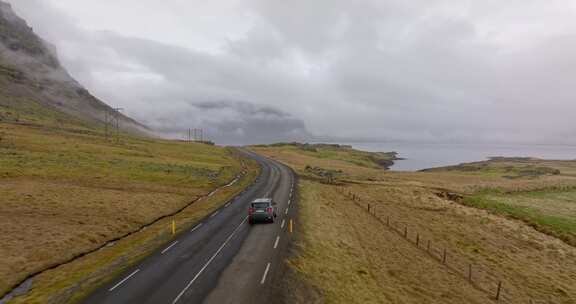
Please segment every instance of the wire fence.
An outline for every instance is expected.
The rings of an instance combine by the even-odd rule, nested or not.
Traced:
[[[490,269],[481,265],[474,263],[452,251],[446,246],[433,242],[431,238],[420,232],[413,229],[407,224],[386,214],[379,212],[374,204],[368,203],[357,194],[350,191],[342,187],[337,187],[339,193],[340,193],[352,201],[366,213],[374,218],[391,231],[396,233],[417,248],[427,253],[429,257],[435,260],[455,274],[459,276],[474,288],[486,294],[492,300],[499,303],[517,303],[510,294],[506,292],[506,285],[501,278]],[[548,301],[540,302],[533,299],[529,299],[527,304],[548,303],[553,303]]]

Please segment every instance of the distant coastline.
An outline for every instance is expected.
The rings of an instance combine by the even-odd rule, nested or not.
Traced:
[[[398,171],[405,171],[414,172],[426,169],[457,165],[465,163],[484,161],[494,157],[524,157],[544,159],[563,160],[576,160],[576,146],[560,145],[516,145],[486,144],[433,144],[411,143],[343,143],[341,144],[351,146],[355,149],[371,152],[382,152],[395,151],[396,157],[389,170]]]

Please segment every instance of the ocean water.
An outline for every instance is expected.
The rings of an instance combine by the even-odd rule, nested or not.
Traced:
[[[427,144],[405,143],[345,143],[351,145],[355,148],[361,150],[375,152],[387,152],[394,151],[399,153],[399,157],[406,159],[397,161],[391,169],[398,171],[415,171],[423,169],[452,165],[456,165],[461,163],[485,160],[491,157],[501,156],[512,157],[533,157],[545,159],[566,160],[576,160],[576,146],[556,145],[500,145],[478,144]]]

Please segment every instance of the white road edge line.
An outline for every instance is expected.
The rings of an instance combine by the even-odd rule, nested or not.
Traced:
[[[112,291],[118,287],[133,276],[138,272],[141,270],[139,269],[136,270],[126,277],[121,281],[115,285],[111,288],[110,287],[109,291]]]
[[[193,232],[203,225],[203,223],[199,223],[199,224],[194,227],[194,228],[189,231],[192,232]]]
[[[265,271],[262,278],[260,282],[261,285],[265,283],[267,275],[269,271],[271,264],[272,263],[268,263],[266,267]]]
[[[274,244],[273,248],[276,249],[278,245],[280,237],[281,236],[277,236],[277,237]]]
[[[225,208],[226,207],[230,206],[231,202],[229,202],[225,204]]]
[[[285,223],[285,219],[283,219],[281,225],[281,229],[284,227]]]
[[[173,243],[162,251],[161,254],[163,254],[169,250],[171,248],[176,245],[179,241],[174,241]]]
[[[194,277],[178,295],[173,301],[172,304],[175,304],[184,294],[210,264],[213,260],[222,250],[232,238],[236,233],[241,226],[245,223],[248,218],[248,216],[246,216],[243,220],[236,228],[219,248],[216,252],[207,262]]]
[[[213,213],[210,217],[211,218],[217,215],[220,211],[217,211]]]

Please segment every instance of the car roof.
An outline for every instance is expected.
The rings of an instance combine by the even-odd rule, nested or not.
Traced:
[[[272,199],[270,198],[259,198],[254,200],[253,199],[253,203],[271,203],[272,201]]]

